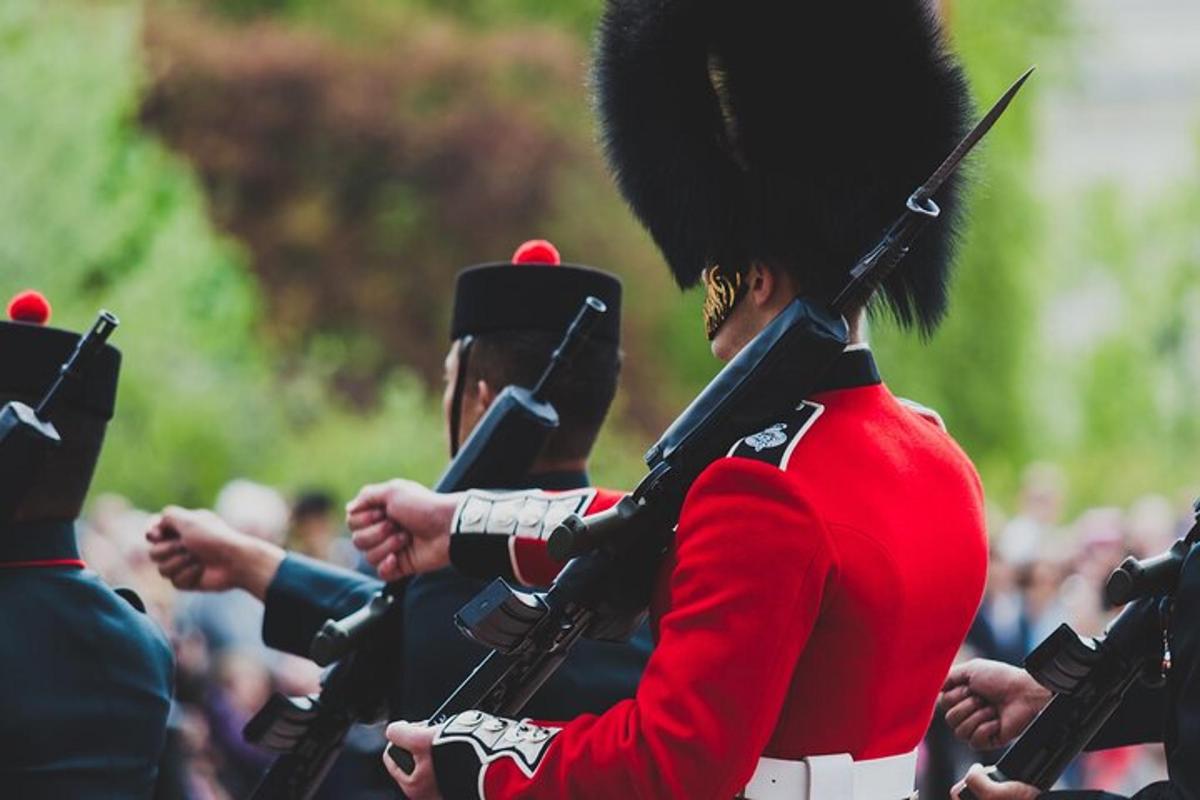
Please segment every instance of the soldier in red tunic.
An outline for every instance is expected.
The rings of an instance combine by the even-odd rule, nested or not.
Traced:
[[[980,602],[987,563],[982,491],[975,469],[933,413],[897,399],[881,381],[863,335],[863,308],[848,315],[852,343],[816,392],[796,399],[792,414],[737,442],[699,476],[688,493],[651,605],[657,644],[635,696],[604,713],[560,721],[515,721],[467,711],[435,725],[395,723],[388,737],[416,758],[411,774],[384,760],[408,798],[697,798],[771,800],[898,800],[912,793],[916,748],[931,718],[939,688]],[[798,295],[829,303],[857,258],[876,241],[909,191],[933,170],[962,134],[967,104],[963,79],[924,0],[850,0],[818,4],[681,0],[609,0],[600,32],[595,80],[606,148],[621,191],[658,244],[681,285],[706,284],[705,316],[714,354],[728,360]],[[938,196],[944,217],[884,284],[884,301],[901,324],[931,331],[944,314],[957,184]],[[406,564],[436,562],[463,525],[472,504],[500,502],[497,497],[431,495],[413,486],[387,510]],[[544,582],[536,563],[539,496],[507,496],[529,534],[506,529],[525,554],[519,571]]]

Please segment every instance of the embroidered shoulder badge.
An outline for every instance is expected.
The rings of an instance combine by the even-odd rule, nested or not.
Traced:
[[[763,430],[744,439],[743,443],[759,453],[766,449],[777,447],[787,442],[788,436],[786,432],[788,424],[780,422],[772,425]]]
[[[824,406],[813,402],[805,401],[789,414],[779,421],[772,424],[760,431],[737,441],[727,454],[730,456],[748,458],[761,461],[785,469],[792,453],[796,445],[824,410]]]

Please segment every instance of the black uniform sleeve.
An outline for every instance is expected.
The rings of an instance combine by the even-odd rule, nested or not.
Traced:
[[[345,616],[367,602],[385,584],[355,572],[297,554],[287,554],[267,590],[262,634],[264,643],[270,647],[307,658],[312,638],[327,619]]]
[[[1127,693],[1122,703],[1088,745],[1086,749],[1091,751],[1144,743],[1160,742],[1164,740],[1167,716],[1167,692],[1165,687],[1152,688],[1136,683]]]

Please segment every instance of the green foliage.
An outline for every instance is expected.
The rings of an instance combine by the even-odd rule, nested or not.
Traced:
[[[373,38],[381,23],[386,28],[397,19],[414,13],[434,13],[483,29],[536,25],[566,29],[583,38],[590,36],[603,5],[596,0],[383,0],[343,0],[334,4],[323,0],[202,0],[194,4],[207,6],[235,19],[269,16],[307,22],[326,30],[333,30],[354,39]]]
[[[0,115],[0,152],[5,179],[0,185],[0,258],[4,293],[35,285],[53,298],[56,325],[79,330],[88,325],[98,307],[112,308],[123,320],[115,340],[125,355],[118,410],[96,481],[97,490],[119,490],[147,507],[169,502],[208,503],[219,486],[234,475],[269,478],[291,487],[318,480],[347,494],[365,482],[399,470],[424,478],[434,476],[442,459],[436,410],[411,379],[390,384],[379,412],[365,417],[340,408],[324,387],[278,380],[272,351],[260,336],[261,298],[240,250],[212,233],[204,211],[204,201],[189,170],[140,130],[135,118],[140,88],[138,60],[139,8],[130,4],[46,4],[31,0],[13,0],[0,7],[0,104],[10,112]],[[319,373],[320,363],[309,358],[300,374]]]
[[[1058,418],[1068,420],[1047,437],[1044,448],[1069,466],[1078,499],[1085,502],[1124,502],[1144,492],[1169,492],[1200,483],[1196,465],[1200,431],[1195,402],[1200,386],[1200,294],[1195,278],[1200,274],[1200,241],[1195,224],[1200,206],[1200,194],[1195,177],[1180,176],[1180,184],[1145,206],[1132,201],[1115,186],[1097,186],[1060,215],[1060,228],[1053,244],[1056,262],[1063,265],[1047,315],[1063,317],[1054,364],[1044,370],[1045,380],[1059,396]]]
[[[968,167],[974,186],[955,275],[949,316],[930,342],[899,334],[887,319],[878,325],[873,339],[893,391],[937,408],[980,470],[992,496],[1007,496],[1023,464],[1038,452],[1034,446],[1038,422],[1030,389],[1031,353],[1036,346],[1039,291],[1036,282],[1045,262],[1044,210],[1033,194],[1034,116],[1040,88],[1047,78],[1045,72],[1034,76],[984,142]],[[1028,65],[1040,61],[1066,37],[1062,7],[1033,0],[977,0],[954,5],[952,32],[955,45],[963,57],[981,114]]]
[[[631,219],[599,164],[583,86],[587,41],[602,4],[593,0],[160,0],[147,32],[136,2],[0,3],[0,169],[0,293],[36,285],[54,299],[57,323],[79,330],[100,306],[112,307],[125,321],[116,338],[126,355],[119,407],[96,487],[125,492],[140,504],[203,503],[234,474],[291,486],[321,483],[347,495],[363,483],[401,474],[431,481],[445,462],[441,425],[427,382],[440,360],[450,274],[465,263],[502,256],[527,234],[551,237],[567,255],[618,271],[626,280],[624,387],[592,465],[598,483],[622,487],[640,476],[643,446],[717,368],[700,333],[699,297],[677,293],[646,234]],[[951,32],[966,61],[979,106],[986,107],[1029,62],[1043,67],[989,138],[973,166],[977,180],[948,320],[929,344],[877,320],[872,338],[893,390],[939,409],[984,475],[991,497],[1006,498],[1028,459],[1051,458],[1068,467],[1076,502],[1122,502],[1147,489],[1170,490],[1193,481],[1200,426],[1194,407],[1200,389],[1199,182],[1193,177],[1149,207],[1134,207],[1115,187],[1102,187],[1053,209],[1034,193],[1038,95],[1071,56],[1066,6],[1030,0],[951,2]],[[172,144],[173,154],[146,133],[146,125]],[[295,103],[264,103],[278,89]],[[212,10],[225,14],[224,28],[207,19]]]

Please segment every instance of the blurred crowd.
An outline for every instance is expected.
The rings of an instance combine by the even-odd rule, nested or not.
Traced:
[[[274,756],[243,741],[242,728],[274,691],[303,695],[318,689],[319,670],[312,662],[265,648],[261,640],[263,606],[242,590],[219,593],[178,592],[159,575],[149,559],[144,535],[152,515],[118,496],[107,495],[96,498],[80,528],[80,545],[86,562],[113,586],[131,586],[143,597],[148,610],[171,636],[177,660],[176,689],[160,782],[160,800],[240,800],[248,795]],[[237,530],[352,569],[357,562],[356,552],[343,534],[343,511],[327,491],[303,491],[290,501],[279,491],[245,480],[234,480],[220,491],[212,508]]]
[[[261,642],[262,605],[242,591],[209,594],[176,591],[160,577],[148,557],[143,536],[151,516],[119,496],[107,495],[95,499],[80,529],[81,547],[88,564],[114,586],[132,586],[144,599],[150,612],[172,636],[178,664],[176,693],[160,797],[211,800],[245,798],[273,756],[242,741],[241,729],[274,691],[300,695],[318,689],[319,670],[312,662],[266,649]],[[1104,579],[1127,553],[1145,557],[1165,550],[1193,522],[1189,498],[1143,497],[1127,508],[1088,508],[1071,519],[1064,519],[1067,496],[1064,477],[1054,465],[1034,464],[1027,469],[1010,517],[997,507],[990,509],[991,553],[986,597],[962,653],[1020,664],[1025,654],[1065,622],[1082,635],[1098,635],[1115,612],[1103,600]],[[351,569],[362,566],[345,534],[341,506],[328,492],[309,490],[290,499],[276,489],[238,479],[223,487],[212,508],[236,529]],[[1066,788],[1101,788],[1126,794],[1166,775],[1161,746],[1142,746],[1084,755],[1063,778]],[[939,718],[935,719],[922,750],[921,789],[925,797],[946,797],[950,786],[981,756],[957,742]]]
[[[1068,498],[1065,477],[1055,465],[1039,463],[1026,468],[1012,516],[990,505],[988,527],[991,541],[988,578],[984,599],[960,658],[982,657],[1016,664],[1065,622],[1082,636],[1097,636],[1118,611],[1106,602],[1103,589],[1110,572],[1129,554],[1143,558],[1163,552],[1195,522],[1190,497],[1143,496],[1127,507],[1089,507],[1070,519],[1063,518]],[[1087,753],[1077,759],[1060,781],[1061,789],[1100,789],[1130,796],[1146,784],[1167,777],[1162,745],[1145,745]],[[928,797],[944,797],[973,761],[993,763],[1003,752],[977,754],[956,740],[940,718],[935,718],[923,747],[922,794]]]

